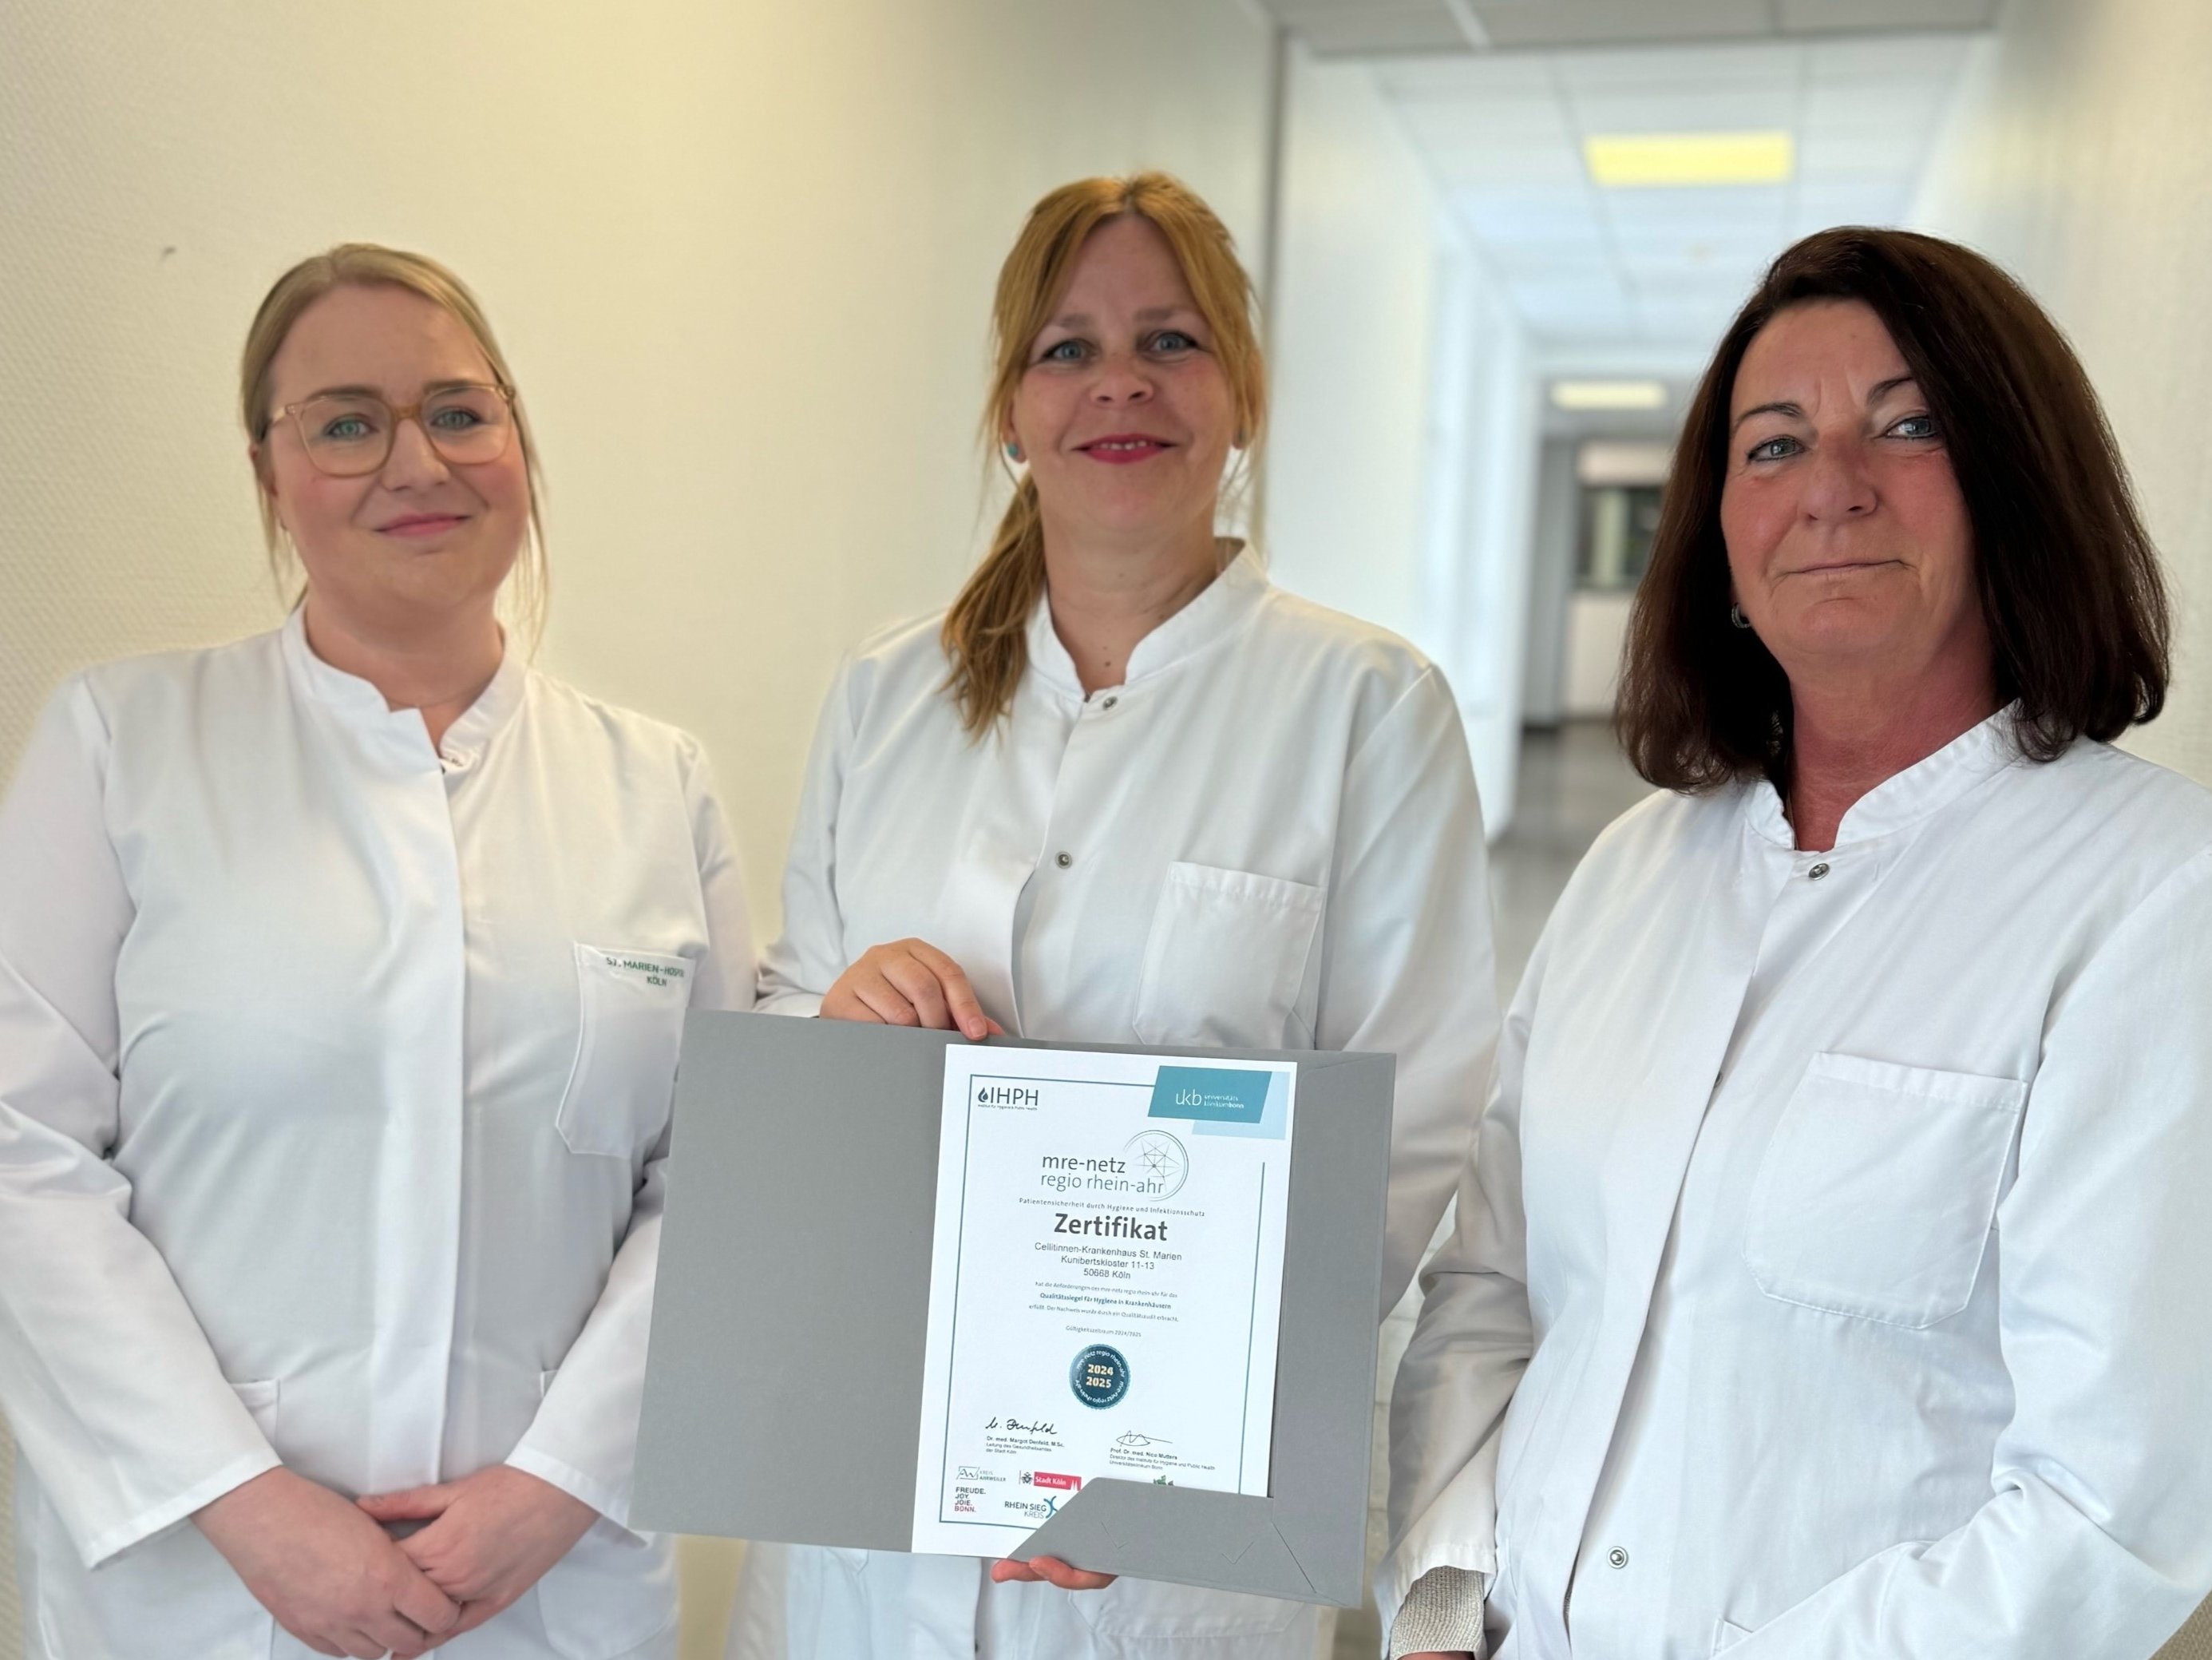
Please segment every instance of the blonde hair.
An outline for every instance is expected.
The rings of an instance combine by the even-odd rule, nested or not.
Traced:
[[[345,243],[302,260],[281,276],[263,300],[248,331],[240,363],[240,415],[255,450],[258,506],[272,576],[284,588],[294,575],[293,558],[266,487],[266,440],[276,413],[270,404],[274,362],[293,327],[309,306],[342,287],[386,287],[405,290],[432,302],[461,323],[487,361],[498,386],[509,395],[527,478],[529,544],[510,577],[509,605],[528,648],[542,632],[550,584],[541,510],[543,486],[534,441],[512,374],[480,305],[465,284],[450,269],[424,255],[369,243]]]
[[[1232,237],[1206,204],[1181,181],[1162,172],[1142,172],[1125,178],[1099,177],[1074,181],[1049,192],[1034,206],[1000,273],[993,312],[996,367],[982,421],[983,439],[994,451],[1028,364],[1030,344],[1046,324],[1089,235],[1108,220],[1133,215],[1150,222],[1165,238],[1212,337],[1212,349],[1229,384],[1247,474],[1256,463],[1266,417],[1266,387],[1250,278],[1237,257]],[[1034,477],[1021,476],[988,551],[953,604],[942,626],[940,642],[951,667],[946,684],[970,736],[980,737],[1007,712],[1026,664],[1026,626],[1046,586],[1042,523]]]

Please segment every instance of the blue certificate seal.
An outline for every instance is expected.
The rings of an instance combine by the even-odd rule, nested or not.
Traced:
[[[1127,1392],[1130,1374],[1127,1361],[1121,1353],[1109,1345],[1095,1344],[1084,1348],[1075,1358],[1070,1368],[1070,1384],[1076,1397],[1087,1407],[1102,1410],[1116,1405]]]

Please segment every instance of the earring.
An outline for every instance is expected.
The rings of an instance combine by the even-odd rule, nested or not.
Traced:
[[[1011,461],[1018,463],[1022,459],[1022,453],[1018,443],[1009,441],[1003,447],[1006,457]]]
[[[1733,626],[1739,629],[1748,630],[1752,625],[1741,610],[1740,605],[1731,603],[1729,612],[1729,619]]]

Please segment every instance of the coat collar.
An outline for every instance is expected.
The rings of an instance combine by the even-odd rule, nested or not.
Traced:
[[[1835,848],[1868,842],[1910,829],[1958,800],[1979,784],[2018,762],[2022,757],[2015,735],[2018,705],[2011,705],[1984,720],[1928,757],[1887,779],[1850,806],[1839,824]],[[1747,788],[1742,806],[1751,828],[1762,837],[1794,850],[1796,834],[1787,819],[1780,794],[1770,781],[1762,781]]]
[[[368,680],[339,669],[315,654],[304,635],[304,607],[295,607],[280,630],[281,649],[294,686],[352,727],[397,733],[405,739],[420,738],[427,749],[427,732],[416,710],[389,708],[382,694]],[[477,699],[448,729],[441,749],[449,759],[475,758],[512,717],[523,702],[530,670],[509,644],[494,676]]]
[[[1123,683],[1129,685],[1166,670],[1227,636],[1251,616],[1271,584],[1251,547],[1232,538],[1221,538],[1218,544],[1227,562],[1218,575],[1187,605],[1140,640],[1131,654]],[[1074,664],[1052,624],[1048,595],[1040,597],[1027,628],[1028,660],[1031,670],[1047,686],[1080,701],[1085,696]]]

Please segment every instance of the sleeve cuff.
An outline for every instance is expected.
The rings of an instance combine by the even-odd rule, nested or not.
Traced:
[[[629,1496],[627,1482],[618,1487],[598,1479],[568,1463],[526,1445],[518,1446],[504,1462],[544,1481],[585,1504],[611,1522],[626,1529]]]
[[[1477,1572],[1440,1566],[1424,1573],[1409,1590],[1390,1629],[1388,1650],[1389,1660],[1425,1652],[1465,1652],[1482,1660],[1486,1652],[1483,1615],[1487,1576]]]
[[[264,1445],[259,1451],[233,1461],[206,1480],[116,1526],[82,1541],[78,1553],[87,1570],[94,1569],[114,1555],[183,1521],[211,1503],[268,1470],[281,1467],[282,1461],[272,1449]]]

